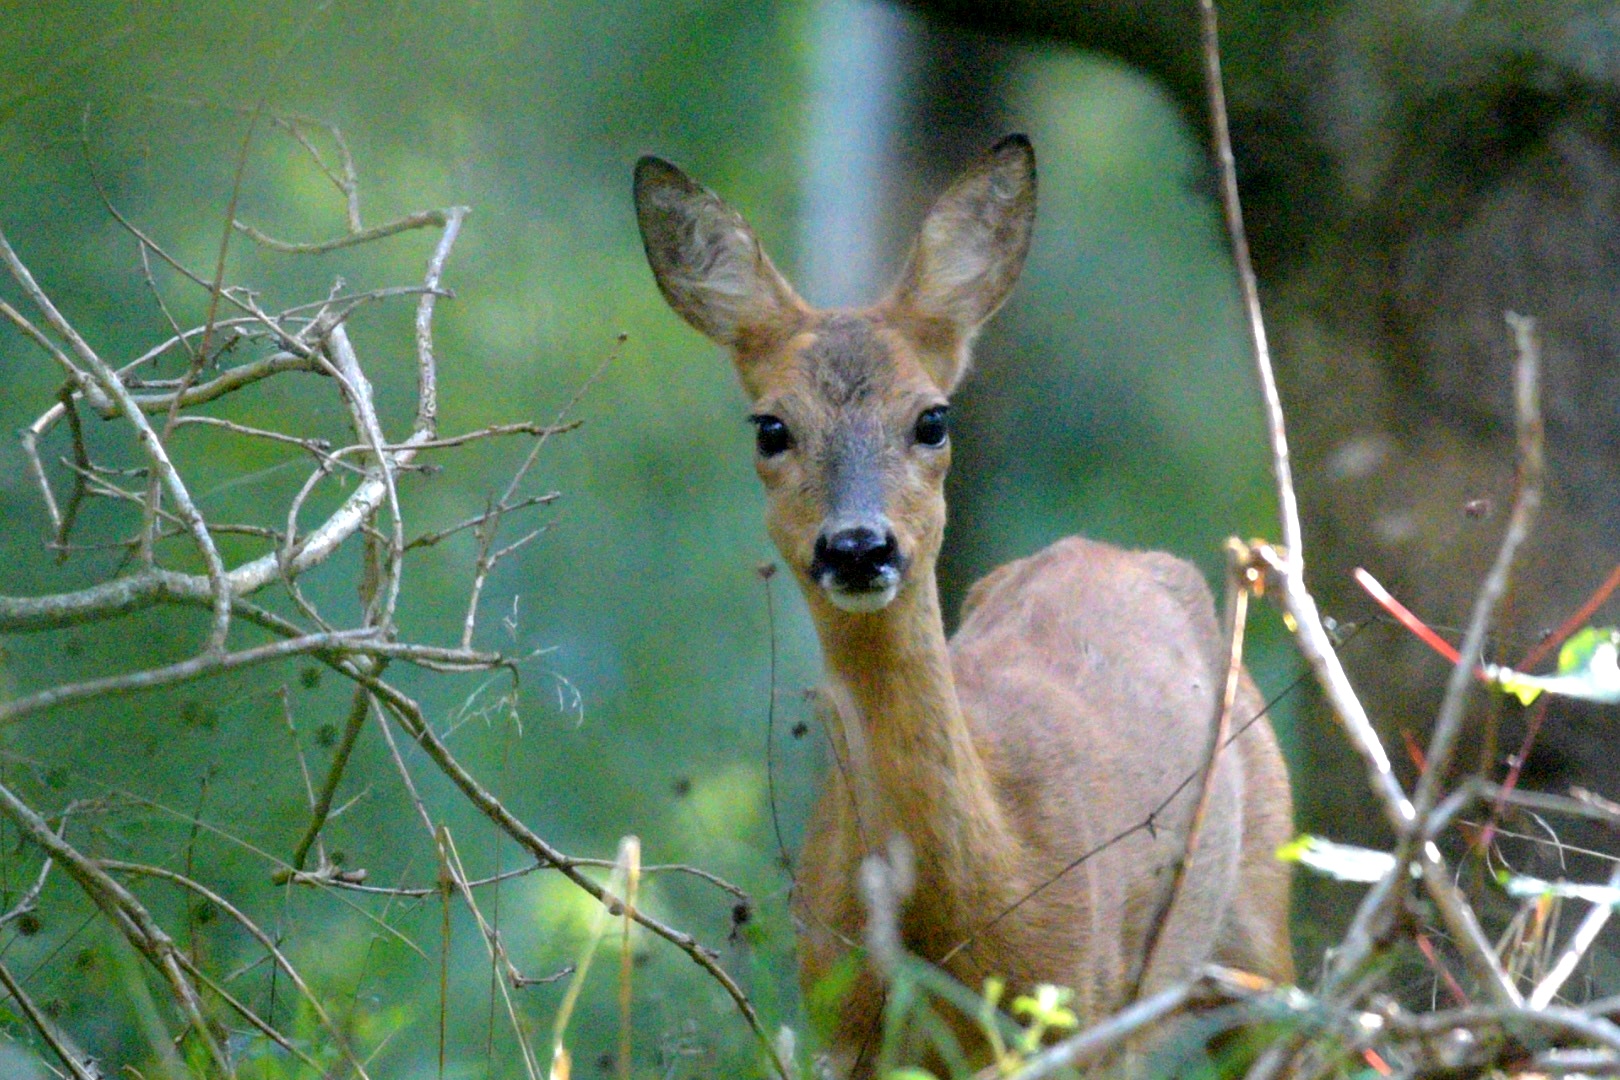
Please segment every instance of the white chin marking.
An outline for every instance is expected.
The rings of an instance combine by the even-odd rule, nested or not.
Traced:
[[[853,613],[872,613],[882,610],[893,600],[898,590],[898,581],[879,590],[867,590],[855,591],[841,590],[836,587],[823,587],[831,603],[842,610]]]

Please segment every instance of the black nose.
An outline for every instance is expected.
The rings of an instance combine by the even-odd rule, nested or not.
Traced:
[[[892,533],[880,534],[872,528],[860,526],[818,536],[814,550],[812,576],[820,580],[829,575],[838,586],[849,589],[877,588],[885,584],[897,569],[897,543]]]

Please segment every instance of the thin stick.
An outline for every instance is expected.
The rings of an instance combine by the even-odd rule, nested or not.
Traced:
[[[1042,1080],[1066,1070],[1082,1068],[1117,1050],[1135,1035],[1189,1008],[1238,1001],[1260,1001],[1271,989],[1269,985],[1233,971],[1211,968],[1194,979],[1180,983],[1136,1002],[1105,1020],[1038,1053],[1004,1080]]]
[[[759,567],[757,572],[761,580],[766,603],[768,651],[768,688],[766,718],[766,742],[765,751],[768,801],[770,806],[772,823],[781,867],[793,881],[792,863],[785,842],[781,825],[775,780],[774,741],[774,728],[777,700],[777,650],[774,596],[771,583],[776,571],[775,563],[765,563]]]
[[[214,544],[205,520],[193,502],[184,481],[170,459],[158,435],[134,401],[131,393],[118,376],[82,338],[38,285],[0,232],[0,259],[57,333],[67,340],[105,394],[116,404],[135,431],[137,438],[162,482],[164,490],[175,504],[203,558],[213,598],[213,619],[207,646],[209,652],[223,651],[229,630],[231,597],[222,559]]]
[[[1136,1000],[1144,986],[1154,986],[1155,964],[1165,928],[1175,917],[1190,865],[1196,855],[1206,819],[1222,752],[1229,742],[1235,700],[1244,676],[1242,663],[1249,594],[1249,581],[1240,579],[1241,574],[1258,575],[1252,566],[1239,566],[1235,557],[1229,566],[1227,578],[1226,631],[1227,659],[1222,691],[1198,791],[1181,851],[1175,863],[1170,889],[1160,915],[1150,926],[1143,952],[1145,958],[1130,998]]]
[[[65,353],[29,320],[8,303],[0,298],[0,314],[10,321],[54,360],[62,368],[70,383],[78,390],[94,393],[94,385],[84,371],[78,368]]]
[[[1457,896],[1434,844],[1429,839],[1428,819],[1435,812],[1461,729],[1466,695],[1481,660],[1491,619],[1504,592],[1519,548],[1527,538],[1540,502],[1544,468],[1539,393],[1540,352],[1532,320],[1510,314],[1507,321],[1514,332],[1518,351],[1515,380],[1519,475],[1513,510],[1492,567],[1480,589],[1448,686],[1415,796],[1413,823],[1402,831],[1391,882],[1405,881],[1407,866],[1421,864],[1424,882],[1475,977],[1499,1005],[1520,1005],[1519,991],[1506,979],[1470,908]],[[1371,891],[1358,910],[1326,986],[1337,986],[1369,957],[1390,924],[1401,893],[1399,888]]]
[[[1607,902],[1595,902],[1591,906],[1566,947],[1545,977],[1536,985],[1526,1001],[1526,1006],[1531,1009],[1541,1009],[1549,1005],[1586,955],[1613,914],[1614,904]],[[1606,884],[1610,890],[1620,888],[1620,862],[1611,871]]]
[[[1304,549],[1285,421],[1268,345],[1263,316],[1243,220],[1221,70],[1217,14],[1214,0],[1200,0],[1203,54],[1222,201],[1260,384],[1276,483],[1283,547],[1269,555],[1282,584],[1281,598],[1295,625],[1298,644],[1367,770],[1370,786],[1395,829],[1404,829],[1414,816],[1411,805],[1394,776],[1391,762],[1343,668],[1304,580]]]
[[[1527,653],[1518,666],[1520,670],[1528,671],[1576,631],[1586,624],[1591,617],[1610,597],[1620,585],[1620,565],[1617,565],[1587,600],[1554,631]]]
[[[267,932],[221,894],[186,875],[159,866],[112,860],[100,860],[99,864],[108,871],[154,878],[170,882],[203,898],[223,912],[252,936],[271,958],[273,963],[286,974],[351,1066],[360,1077],[367,1077],[365,1068],[350,1046],[343,1027],[329,1014],[313,991]],[[300,1052],[288,1045],[289,1050],[307,1061]],[[252,1015],[239,1007],[244,1016]],[[191,971],[196,972],[195,965],[190,965]]]
[[[310,850],[317,840],[331,810],[332,802],[369,711],[370,695],[363,687],[355,687],[351,701],[351,707],[325,779],[319,792],[313,799],[311,821],[290,860],[295,871],[302,871]]]
[[[484,916],[471,889],[459,853],[447,828],[441,825],[437,832],[436,840],[449,873],[449,882],[459,893],[474,916],[491,962],[492,972],[505,968],[507,979],[497,981],[511,1027],[518,1042],[529,1080],[539,1080],[539,1065],[511,995],[511,989],[531,985],[532,981],[522,976],[509,957],[498,931]],[[449,897],[447,893],[446,906],[448,911]]]
[[[9,969],[0,960],[0,986],[5,988],[22,1013],[76,1080],[102,1080],[103,1075],[93,1059],[74,1048],[67,1037],[33,1001]]]
[[[211,1058],[225,1076],[234,1076],[234,1068],[208,1025],[197,991],[178,963],[175,945],[138,900],[96,863],[54,833],[43,818],[4,785],[0,783],[0,812],[8,816],[31,841],[49,854],[109,918],[125,939],[163,976],[182,1013]]]
[[[280,253],[302,255],[318,255],[371,242],[404,232],[427,227],[446,227],[450,210],[433,210],[411,214],[388,223],[359,230],[329,241],[308,243],[288,242],[272,238],[254,227],[239,220],[233,220],[233,227],[257,244]],[[465,214],[465,208],[450,208],[462,210]]]
[[[1458,658],[1451,671],[1445,695],[1427,751],[1427,764],[1413,798],[1418,817],[1428,813],[1437,801],[1453,755],[1475,669],[1480,665],[1496,608],[1505,592],[1519,551],[1529,534],[1541,503],[1544,466],[1540,388],[1540,348],[1533,320],[1510,312],[1506,317],[1515,337],[1518,359],[1514,369],[1514,396],[1517,427],[1518,482],[1514,504],[1496,558],[1479,591]]]
[[[609,902],[604,888],[578,870],[579,864],[556,849],[516,817],[471,775],[440,741],[417,704],[392,686],[351,668],[350,675],[380,697],[396,721],[413,738],[445,776],[486,816],[529,853],[555,866],[565,877],[601,903]],[[721,967],[712,951],[702,946],[691,935],[679,931],[637,908],[631,913],[636,922],[683,951],[724,989],[751,1029],[774,1072],[785,1080],[791,1078],[750,1001],[731,975]]]

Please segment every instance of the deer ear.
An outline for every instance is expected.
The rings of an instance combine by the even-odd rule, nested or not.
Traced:
[[[669,162],[649,156],[638,161],[634,175],[634,203],[648,261],[665,300],[688,323],[714,341],[735,351],[746,351],[748,345],[785,335],[804,309],[802,303],[765,254],[755,234],[738,213]]]
[[[922,346],[926,362],[937,368],[931,372],[942,391],[949,393],[965,372],[974,335],[1006,300],[1025,262],[1031,240],[1036,204],[1036,174],[1034,150],[1027,137],[1017,134],[1004,137],[950,186],[927,215],[901,277],[882,306],[887,317],[910,330]]]

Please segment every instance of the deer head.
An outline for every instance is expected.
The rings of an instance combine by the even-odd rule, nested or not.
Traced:
[[[759,473],[768,493],[767,529],[814,605],[819,597],[844,612],[869,613],[886,608],[913,580],[933,573],[945,521],[943,483],[950,457],[947,398],[968,368],[970,345],[978,329],[1005,301],[1024,263],[1032,234],[1036,186],[1034,152],[1027,138],[1014,134],[1001,140],[950,187],[928,214],[897,283],[880,303],[857,311],[821,311],[808,306],[778,272],[741,216],[670,163],[646,156],[635,169],[635,203],[647,255],[663,297],[689,324],[730,351],[743,387],[752,399]]]

